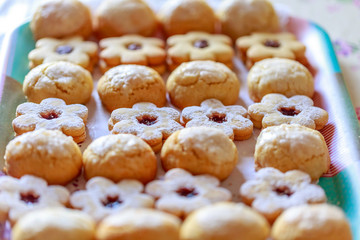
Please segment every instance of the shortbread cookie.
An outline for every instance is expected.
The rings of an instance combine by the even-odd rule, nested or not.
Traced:
[[[237,164],[238,156],[237,149],[235,145],[224,132],[216,128],[204,127],[194,127],[190,128],[186,128],[173,133],[165,142],[161,152],[161,159],[163,167],[166,171],[175,168],[181,168],[186,170],[193,174],[209,174],[214,176],[221,180],[226,179],[231,173]]]
[[[79,36],[62,39],[50,38],[42,38],[36,42],[36,48],[28,54],[29,64],[30,68],[33,68],[43,63],[53,62],[58,61],[66,61],[74,63],[81,66],[87,70],[92,71],[94,65],[97,61],[97,50],[98,48],[96,43],[89,41],[85,41]]]
[[[313,205],[304,205],[291,208],[285,211],[276,221],[273,226],[271,233],[272,239],[277,240],[349,240],[353,240],[349,221],[342,210],[337,206],[326,204],[315,204]]]
[[[30,71],[25,77],[23,85],[23,91],[27,98],[31,102],[40,103],[43,99],[50,98],[59,98],[64,100],[68,104],[72,104],[76,103],[83,104],[87,103],[90,99],[93,88],[93,80],[90,72],[78,65],[68,62],[60,61],[58,62],[53,62],[41,64]]]
[[[150,67],[157,71],[160,74],[164,73],[166,69],[165,63],[166,55],[165,49],[165,45],[164,41],[158,38],[143,37],[139,35],[125,35],[127,36],[119,37],[107,38],[100,41],[101,52],[100,53],[100,67],[103,72],[105,72],[111,68],[123,64],[131,64],[142,65]]]
[[[328,112],[318,107],[314,107],[312,99],[306,96],[300,95],[296,95],[289,98],[281,94],[267,94],[262,98],[261,103],[255,103],[249,106],[248,111],[250,117],[253,122],[255,127],[262,128],[284,124],[299,124],[313,129],[320,130],[325,126],[328,120]]]
[[[135,180],[123,180],[117,183],[112,182],[112,181],[102,177],[95,177],[86,182],[86,190],[80,190],[73,193],[70,198],[70,203],[73,208],[79,209],[87,213],[91,216],[98,222],[108,215],[116,213],[128,208],[152,208],[154,204],[154,199],[149,195],[141,193],[144,188],[143,184]]]
[[[158,72],[149,67],[137,65],[121,65],[111,69],[104,74],[99,81],[97,87],[98,93],[103,104],[110,112],[118,108],[131,108],[135,103],[142,102],[150,102],[159,107],[163,107],[166,102],[166,90],[164,82]]]
[[[181,223],[180,219],[170,214],[159,211],[143,208],[145,209],[128,209],[116,214],[111,215],[104,219],[99,225],[96,232],[96,240],[126,240],[175,240],[179,240],[179,231]]]
[[[144,36],[151,36],[155,31],[157,27],[157,22],[155,14],[145,1],[141,0],[105,0],[107,1],[102,1],[96,12],[95,17],[96,32],[100,38],[115,37],[124,35],[129,34],[138,34]]]
[[[4,170],[9,175],[18,178],[28,174],[34,175],[43,178],[50,184],[66,184],[76,177],[80,173],[82,166],[82,155],[79,146],[74,142],[72,138],[65,135],[61,132],[57,130],[52,130],[40,129],[38,130],[22,134],[9,142],[6,148],[4,159],[5,159],[5,165]]]
[[[308,69],[298,62],[293,60],[277,58],[272,58],[270,59],[265,59],[256,63],[250,70],[247,77],[248,92],[251,99],[256,102],[260,102],[264,96],[270,93],[277,93],[285,95],[287,97],[291,97],[295,95],[304,95],[312,98],[314,91],[314,81],[312,76]]]
[[[19,179],[8,176],[4,176],[0,177],[0,193],[1,205],[7,207],[8,211],[8,217],[11,223],[15,223],[22,216],[32,211],[38,211],[41,209],[49,207],[65,207],[69,200],[70,193],[65,187],[59,186],[49,186],[45,180],[31,175],[24,175]]]
[[[252,134],[253,130],[253,124],[249,119],[247,110],[243,107],[238,105],[224,106],[219,100],[213,99],[208,99],[201,103],[200,107],[195,106],[184,108],[181,114],[181,120],[185,125],[187,127],[205,126],[217,128],[222,130],[230,139],[235,140],[244,140],[250,138]]]
[[[266,0],[225,0],[221,4],[217,13],[219,19],[221,23],[221,32],[229,36],[235,41],[239,37],[243,36],[248,35],[254,32],[270,32],[278,30],[279,26],[279,21],[276,13],[270,1]]]
[[[305,55],[306,46],[297,40],[295,35],[287,32],[283,33],[255,33],[250,36],[246,36],[238,38],[236,42],[236,46],[243,60],[248,68],[252,68],[253,64],[264,59],[269,58],[275,58],[273,57],[295,60],[301,63],[306,65],[307,61]]]
[[[86,214],[82,212],[74,210],[59,208],[48,208],[41,210],[32,212],[20,219],[13,229],[12,234],[12,239],[15,240],[66,240],[93,240],[95,236],[95,222]]]
[[[184,34],[191,31],[201,31],[211,33],[215,32],[216,17],[213,9],[209,6],[205,0],[173,0],[171,1],[166,1],[163,6],[160,10],[158,16],[166,35],[171,36],[177,34]]]
[[[85,179],[89,179],[98,176],[105,177],[115,182],[125,179],[133,179],[138,180],[143,183],[147,183],[155,178],[157,166],[156,161],[156,157],[150,146],[136,136],[129,134],[120,134],[116,135],[109,135],[101,137],[93,141],[86,149],[83,154],[84,170]]]
[[[203,175],[193,176],[188,172],[179,168],[169,170],[165,175],[163,180],[155,180],[147,184],[145,191],[157,199],[156,204],[157,209],[170,213],[183,219],[196,209],[221,201],[230,201],[232,196],[229,190],[219,187],[220,183],[218,179],[210,175]]]
[[[300,170],[309,174],[312,180],[316,180],[320,178],[322,174],[328,171],[330,164],[330,159],[328,149],[324,138],[319,131],[314,130],[297,124],[282,124],[282,125],[270,127],[263,129],[257,139],[254,157],[256,170],[266,167],[272,167],[284,172],[291,170]]]
[[[184,35],[176,35],[171,37],[167,39],[168,50],[167,51],[167,62],[172,71],[182,63],[197,60],[210,60],[222,63],[226,65],[230,68],[233,66],[232,59],[234,55],[234,51],[232,47],[232,40],[228,36],[220,34],[211,34],[204,32],[190,32]]]
[[[182,64],[170,74],[166,84],[166,88],[169,94],[172,104],[182,109],[189,106],[200,105],[204,100],[212,98],[218,99],[225,105],[229,105],[233,104],[237,101],[240,89],[240,83],[236,75],[227,67],[224,64],[211,61],[194,61],[188,62]]]
[[[135,135],[139,137],[151,146],[155,152],[159,152],[161,149],[163,141],[167,139],[172,133],[183,128],[183,127],[180,123],[180,116],[179,112],[172,108],[166,107],[158,108],[152,103],[143,102],[141,103],[134,104],[132,108],[120,108],[115,110],[111,113],[111,117],[108,122],[108,127],[112,134],[127,133]]]
[[[270,232],[270,227],[265,218],[255,211],[243,204],[239,203],[231,203],[224,202],[222,203],[217,203],[200,209],[190,214],[183,224],[180,231],[180,238],[186,240],[244,240],[266,240]]]
[[[89,36],[92,32],[92,19],[91,14],[89,8],[80,1],[76,0],[49,0],[41,3],[34,14],[31,21],[30,26],[33,36],[36,40],[47,37],[60,38],[72,36],[79,35],[85,38]]]
[[[42,100],[40,104],[28,102],[19,105],[16,110],[16,118],[11,122],[16,136],[31,131],[44,128],[44,129],[59,130],[63,132],[66,136],[71,136],[76,143],[79,143],[84,141],[86,137],[85,125],[87,121],[88,113],[88,109],[84,105],[76,104],[66,105],[63,100],[56,98],[49,98]]]
[[[327,199],[324,190],[319,186],[311,183],[311,179],[309,175],[299,170],[293,170],[283,173],[276,169],[272,168],[263,168],[258,171],[255,176],[255,179],[245,182],[240,189],[240,194],[242,198],[242,201],[249,205],[258,212],[265,216],[270,223],[273,223],[276,218],[285,210],[291,207],[303,204],[325,203]]]

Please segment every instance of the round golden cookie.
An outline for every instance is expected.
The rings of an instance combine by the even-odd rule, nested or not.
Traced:
[[[34,14],[32,19],[30,25],[33,35],[36,40],[46,37],[60,38],[78,35],[82,36],[86,39],[92,32],[92,19],[91,14],[89,8],[80,1],[76,0],[52,0],[50,1],[45,1],[39,6]]]
[[[349,240],[353,239],[349,222],[341,208],[334,205],[324,204],[315,204],[313,205],[303,205],[294,207],[287,210],[275,221],[271,233],[272,239],[277,240]]]
[[[111,215],[104,219],[99,225],[96,232],[96,239],[99,240],[167,240],[179,240],[180,220],[173,215],[151,209],[144,209],[128,209],[116,214]]]
[[[40,210],[31,212],[19,220],[15,225],[12,231],[12,239],[15,240],[65,240],[93,240],[95,233],[95,223],[91,218],[91,217],[84,213],[76,210],[72,210],[64,208],[47,208]]]
[[[100,176],[108,178],[115,182],[125,179],[135,179],[141,181],[143,184],[155,179],[157,166],[156,157],[150,146],[138,137],[130,134],[119,134],[115,135],[109,135],[101,137],[93,141],[86,149],[83,154],[84,173],[87,180],[96,176]]]
[[[231,173],[237,164],[238,154],[236,146],[222,130],[208,127],[193,127],[180,130],[172,134],[164,143],[161,153],[161,159],[163,168],[167,171],[173,168],[181,168],[186,170],[195,175],[202,174],[209,174],[214,176],[221,180],[226,179]]]
[[[82,155],[79,147],[72,139],[72,137],[68,137],[58,130],[50,130],[40,129],[32,132],[25,133],[9,142],[6,148],[4,159],[5,159],[5,170],[8,175],[18,178],[28,174],[43,178],[50,184],[66,184],[74,178],[80,173],[82,165]]]
[[[155,14],[145,1],[141,0],[107,0],[102,2],[96,12],[95,19],[96,31],[100,38],[113,37],[120,36],[128,34],[137,34],[145,36],[149,36],[153,34],[157,26],[157,22]]]
[[[271,93],[277,93],[285,95],[287,97],[291,97],[295,95],[304,95],[312,98],[314,91],[314,81],[311,74],[307,68],[295,60],[276,58],[270,58],[257,62],[250,70],[247,77],[248,91],[251,99],[256,102],[260,102],[265,95]]]
[[[182,109],[194,105],[199,106],[204,100],[212,98],[218,99],[225,105],[229,105],[233,104],[237,101],[240,89],[240,83],[236,75],[228,67],[221,63],[210,61],[194,61],[183,63],[170,74],[166,84],[166,88],[169,94],[172,104]]]
[[[98,93],[103,104],[110,112],[118,108],[131,108],[135,103],[142,102],[150,102],[159,107],[163,107],[166,102],[166,91],[164,82],[161,76],[156,71],[149,67],[137,65],[121,65],[113,68],[106,72],[101,78],[98,83],[97,88]]]
[[[265,218],[255,211],[248,207],[240,203],[221,202],[223,203],[218,203],[204,207],[190,214],[185,220],[180,230],[180,238],[183,240],[240,240],[266,240],[270,232],[270,227]]]
[[[40,103],[43,99],[50,98],[59,98],[64,100],[68,104],[77,104],[75,103],[84,104],[90,100],[93,87],[93,81],[90,72],[78,65],[68,62],[59,61],[59,62],[44,63],[32,69],[25,77],[23,85],[23,91],[29,102]]]
[[[300,170],[309,174],[312,180],[316,180],[320,178],[322,174],[328,171],[330,164],[330,159],[327,146],[324,138],[319,131],[314,130],[297,124],[281,124],[283,125],[269,127],[262,130],[256,142],[254,158],[256,170],[266,167],[272,167],[284,172],[291,170]]]
[[[235,41],[239,37],[250,34],[253,32],[269,32],[277,30],[279,27],[279,21],[276,13],[270,1],[266,0],[227,0],[222,2],[217,13],[217,15],[220,20],[222,33],[223,33],[229,36]]]
[[[209,6],[205,0],[174,0],[170,1],[166,1],[162,8],[160,10],[158,16],[164,30],[167,36],[171,36],[177,34],[184,34],[191,31],[199,31],[212,33],[215,31],[216,17],[213,9]]]

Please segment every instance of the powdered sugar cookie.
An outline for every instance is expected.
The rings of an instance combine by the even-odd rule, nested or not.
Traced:
[[[252,122],[248,119],[248,115],[247,111],[244,107],[236,105],[228,106],[224,106],[219,100],[213,99],[208,99],[201,103],[200,107],[195,106],[184,108],[181,114],[181,119],[183,123],[184,121],[186,127],[206,126],[218,128],[224,131],[225,134],[229,136],[230,139],[237,140],[244,140],[250,138],[252,134],[253,128]]]
[[[140,103],[134,104],[132,108],[120,108],[113,111],[108,123],[108,127],[112,134],[126,133],[133,134],[139,137],[149,144],[155,152],[161,151],[163,140],[165,140],[174,132],[183,128],[183,127],[180,123],[180,113],[174,109],[167,107],[157,108],[155,104],[142,102]]]
[[[220,183],[218,179],[210,175],[203,175],[193,176],[188,172],[180,168],[176,168],[168,171],[162,180],[156,180],[147,184],[145,191],[157,199],[156,204],[156,208],[163,211],[168,212],[182,218],[184,218],[193,211],[204,206],[221,201],[231,201],[231,192],[224,188],[219,187]]]
[[[76,104],[66,105],[63,100],[55,98],[49,98],[42,100],[40,104],[29,102],[21,104],[16,108],[16,118],[11,122],[16,135],[17,136],[27,132],[43,128],[45,129],[58,130],[62,131],[66,135],[72,137],[77,144],[84,141],[86,137],[85,125],[87,121],[88,109],[84,105]]]
[[[271,223],[285,210],[291,207],[303,204],[324,203],[327,199],[324,190],[319,186],[311,183],[311,179],[309,175],[299,170],[293,170],[283,173],[276,169],[272,168],[262,168],[256,174],[254,180],[249,180],[242,185],[240,189],[240,194],[244,202],[266,217],[269,222]]]
[[[128,208],[151,208],[154,204],[154,200],[151,196],[141,193],[144,189],[143,184],[135,180],[123,180],[117,183],[112,182],[112,181],[102,177],[95,177],[86,182],[86,190],[75,191],[70,198],[70,203],[72,207],[79,209],[89,214],[98,222],[108,215],[116,213]]]
[[[323,109],[313,106],[313,101],[309,97],[301,95],[296,95],[288,98],[281,94],[267,94],[262,99],[260,103],[256,103],[249,106],[248,111],[250,117],[253,122],[255,127],[260,128],[265,128],[269,126],[274,126],[284,124],[291,124],[296,123],[313,129],[320,130],[325,126],[328,120],[328,113]]]

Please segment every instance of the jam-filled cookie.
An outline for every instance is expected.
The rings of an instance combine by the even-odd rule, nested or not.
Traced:
[[[63,39],[49,38],[42,38],[36,42],[36,48],[29,53],[28,56],[30,62],[29,65],[31,69],[43,63],[59,61],[66,61],[71,62],[77,64],[90,71],[92,71],[94,65],[97,61],[97,50],[98,48],[96,43],[89,41],[84,41],[81,37],[75,36],[77,37],[72,37]]]
[[[273,223],[276,218],[285,210],[293,206],[304,204],[324,203],[327,199],[324,190],[319,186],[311,183],[311,179],[309,175],[299,170],[293,170],[283,173],[276,169],[272,168],[263,168],[258,171],[255,176],[255,179],[245,182],[240,189],[240,194],[244,202],[266,217],[269,222]]]
[[[176,35],[171,37],[167,39],[168,50],[167,51],[167,62],[172,71],[182,63],[197,60],[210,60],[223,63],[230,68],[233,66],[232,59],[234,55],[234,51],[232,47],[232,40],[228,36],[220,34],[211,34],[204,32],[190,32],[183,35]]]
[[[306,96],[300,95],[296,95],[289,98],[281,94],[267,94],[262,99],[260,103],[255,103],[249,106],[248,111],[250,117],[253,122],[255,127],[262,128],[284,124],[299,124],[313,129],[320,130],[325,126],[328,120],[328,112],[318,107],[314,107],[312,99]]]
[[[163,211],[173,214],[179,217],[184,218],[192,212],[197,209],[216,202],[225,201],[231,201],[231,192],[224,188],[219,187],[220,183],[218,179],[210,175],[201,175],[193,176],[188,172],[179,168],[169,170],[165,175],[163,180],[155,180],[147,184],[146,188],[146,192],[156,198],[156,208]]]
[[[183,128],[183,127],[180,123],[180,116],[179,112],[172,108],[167,107],[157,108],[155,104],[143,102],[141,103],[134,104],[132,108],[121,108],[114,110],[111,114],[111,118],[109,119],[108,126],[112,134],[127,133],[136,135],[150,145],[155,152],[159,152],[161,149],[163,141],[167,139],[172,133]]]
[[[158,38],[143,37],[139,35],[125,35],[127,36],[109,38],[103,39],[100,42],[101,51],[100,54],[100,67],[103,72],[105,72],[111,68],[123,64],[131,64],[142,65],[147,66],[152,68],[161,74],[165,72],[166,68],[165,64],[166,54],[165,49],[165,45],[164,41]]]

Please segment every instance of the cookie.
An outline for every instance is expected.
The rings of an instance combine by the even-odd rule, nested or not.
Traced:
[[[52,130],[40,129],[38,130],[22,134],[9,142],[6,147],[4,159],[5,159],[5,165],[4,170],[9,175],[18,178],[30,174],[44,179],[50,184],[58,184],[63,185],[69,182],[73,179],[80,173],[82,166],[82,155],[79,146],[69,137],[57,130]]]
[[[247,204],[260,213],[271,223],[285,210],[291,207],[304,204],[324,203],[327,199],[324,190],[319,186],[311,183],[311,179],[309,175],[299,170],[291,170],[283,173],[276,169],[272,168],[263,168],[258,171],[255,176],[255,179],[247,181],[240,187],[240,194],[243,202]]]
[[[87,38],[92,32],[92,17],[89,8],[80,1],[76,0],[50,0],[42,3],[36,10],[34,14],[30,23],[30,28],[33,34],[34,39],[37,40],[41,38],[51,37],[52,38],[60,38],[78,35]]]
[[[143,184],[135,180],[123,180],[117,183],[112,182],[112,181],[102,177],[95,177],[86,182],[86,189],[77,191],[72,194],[70,198],[70,203],[73,208],[79,209],[87,213],[91,216],[98,222],[108,215],[120,212],[129,208],[152,208],[154,204],[154,200],[151,196],[142,193],[144,188]]]
[[[143,183],[147,183],[155,178],[157,166],[156,161],[156,157],[150,146],[136,136],[129,134],[120,134],[116,135],[109,135],[101,137],[93,141],[85,150],[83,154],[84,173],[86,180],[98,176],[105,177],[115,182],[118,182],[124,179],[134,179]]]
[[[25,77],[23,85],[23,91],[28,100],[28,101],[38,103],[47,98],[59,98],[64,100],[68,104],[76,104],[74,103],[85,104],[90,100],[93,87],[93,80],[90,72],[78,65],[68,62],[60,61],[58,62],[53,62],[41,64],[30,71]]]
[[[197,60],[210,60],[223,63],[230,68],[233,66],[232,59],[234,55],[234,51],[232,47],[232,40],[228,36],[220,34],[211,34],[204,32],[190,32],[183,35],[176,35],[171,37],[167,39],[167,44],[168,48],[167,53],[167,62],[172,71],[182,63]]]
[[[218,99],[225,105],[229,105],[233,104],[237,101],[240,89],[240,83],[236,75],[227,67],[224,64],[211,61],[193,61],[191,62],[186,62],[182,64],[170,74],[167,80],[166,87],[172,104],[181,109],[191,106],[199,106],[204,100],[212,98]]]
[[[177,217],[163,212],[145,208],[143,209],[128,209],[116,214],[111,215],[106,218],[98,225],[96,233],[96,239],[99,240],[141,240],[179,240],[179,231],[181,222]]]
[[[127,36],[109,38],[103,39],[99,42],[101,48],[100,57],[100,67],[103,72],[105,72],[111,68],[123,64],[131,64],[142,65],[150,67],[157,71],[160,74],[164,73],[166,69],[165,63],[166,55],[165,49],[165,45],[164,41],[158,38],[143,37],[139,35],[125,35]]]
[[[323,128],[328,121],[328,112],[318,107],[314,107],[312,99],[306,96],[300,95],[296,95],[289,98],[281,94],[273,94],[268,94],[263,97],[260,103],[255,103],[249,106],[248,111],[250,117],[253,122],[255,127],[260,128],[265,128],[271,126],[275,126],[283,124],[299,124],[314,129],[319,130]]]
[[[270,1],[264,0],[224,0],[221,4],[217,12],[217,16],[221,23],[221,32],[231,37],[234,41],[238,38],[242,36],[248,35],[254,32],[270,32],[278,30],[279,26],[279,22],[278,17]]]
[[[11,223],[15,223],[23,216],[33,211],[37,212],[42,209],[50,207],[64,207],[68,202],[70,194],[66,188],[61,186],[49,186],[45,180],[31,175],[24,175],[19,179],[8,176],[4,176],[0,177],[0,195],[2,210],[5,206],[8,213],[8,217]]]
[[[268,127],[263,129],[257,139],[254,157],[256,170],[267,167],[272,167],[284,172],[291,170],[300,170],[309,174],[312,180],[318,180],[322,174],[328,171],[330,164],[330,159],[328,149],[324,138],[319,131],[314,130],[297,124],[281,124],[283,125]]]
[[[186,240],[240,240],[238,239],[247,240],[266,240],[270,232],[270,227],[265,218],[255,211],[243,204],[239,203],[222,202],[207,206],[195,211],[186,218],[180,230],[180,238]]]
[[[219,100],[215,99],[209,99],[202,102],[199,107],[195,106],[189,107],[183,109],[181,115],[181,120],[185,125],[187,127],[206,126],[221,129],[230,139],[235,140],[243,140],[248,139],[251,137],[253,130],[253,124],[249,119],[247,110],[244,107],[236,105],[228,106],[224,106]]]
[[[128,34],[136,34],[144,36],[151,36],[155,31],[158,25],[155,14],[145,1],[141,0],[107,0],[101,2],[100,6],[97,8],[95,16],[95,23],[97,35],[101,38],[114,37],[120,36]]]
[[[142,102],[150,102],[159,107],[163,107],[166,102],[166,90],[164,82],[161,76],[156,71],[149,67],[137,65],[121,65],[111,69],[104,74],[99,81],[97,86],[97,90],[101,100],[106,109],[111,112],[118,108],[131,108],[135,103]]]
[[[49,208],[30,213],[20,219],[18,223],[14,227],[12,233],[12,240],[29,240],[33,239],[40,240],[55,240],[59,239],[74,240],[93,240],[95,233],[95,222],[86,214],[77,210],[54,208]]]
[[[249,36],[240,37],[236,41],[236,46],[243,59],[243,60],[248,68],[252,68],[253,64],[264,59],[271,58],[282,58],[294,60],[298,61],[306,66],[307,62],[305,55],[306,48],[304,44],[297,40],[295,35],[287,32],[282,33],[255,33]]]
[[[211,33],[215,33],[216,18],[215,14],[213,10],[207,3],[205,0],[174,0],[172,1],[166,1],[158,13],[158,17],[162,25],[163,30],[167,36],[170,36],[178,34],[184,34],[191,31],[199,31]]]
[[[16,118],[11,122],[16,136],[20,135],[24,133],[44,128],[44,129],[59,130],[63,132],[66,136],[71,136],[76,143],[79,143],[84,141],[86,137],[85,125],[87,121],[88,113],[88,109],[84,105],[76,104],[66,105],[63,100],[56,98],[49,98],[42,100],[40,104],[28,102],[19,105],[16,110]]]
[[[161,149],[163,141],[167,139],[172,133],[183,128],[183,127],[180,123],[180,116],[179,112],[172,108],[166,107],[158,108],[152,103],[143,102],[141,103],[134,104],[132,108],[120,108],[115,110],[111,113],[111,117],[108,122],[108,127],[112,134],[127,133],[135,135],[139,137],[147,143],[155,152],[159,152]]]
[[[295,95],[304,95],[312,98],[314,91],[314,82],[313,77],[307,68],[298,62],[293,60],[277,58],[272,58],[270,59],[265,59],[256,63],[250,70],[247,77],[248,92],[251,99],[256,102],[260,102],[264,96],[270,93],[277,93],[285,95],[287,97],[291,97]]]
[[[82,37],[76,36],[62,39],[50,38],[42,38],[36,42],[36,48],[31,51],[28,55],[30,69],[44,63],[59,61],[65,61],[74,63],[81,66],[89,71],[92,71],[95,63],[97,62],[97,50],[98,48],[95,42],[88,41],[84,41]]]
[[[218,179],[210,175],[203,175],[193,176],[188,172],[180,168],[176,168],[168,171],[162,179],[153,181],[147,184],[145,191],[152,196],[157,199],[155,207],[160,210],[170,213],[183,219],[196,209],[221,201],[230,201],[232,196],[230,191],[224,188],[220,187],[220,183]]]
[[[277,240],[339,240],[337,239],[345,240],[349,240],[353,239],[352,236],[349,220],[347,220],[343,210],[336,206],[327,204],[316,204],[312,205],[304,205],[291,208],[285,211],[276,221],[273,226],[271,233],[272,239]]]
[[[181,168],[186,170],[195,175],[202,174],[209,174],[215,176],[220,180],[224,180],[231,174],[237,163],[238,158],[237,149],[235,145],[224,132],[216,128],[204,127],[193,127],[180,130],[172,134],[165,142],[161,152],[161,160],[163,168],[167,171],[173,168]]]

